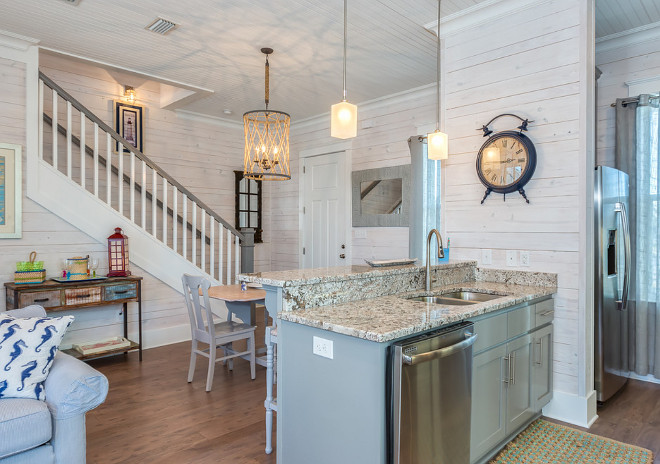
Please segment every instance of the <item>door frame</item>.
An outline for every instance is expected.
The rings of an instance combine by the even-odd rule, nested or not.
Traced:
[[[305,234],[303,208],[303,196],[306,178],[305,174],[302,174],[304,164],[306,159],[316,156],[333,154],[343,152],[344,156],[344,172],[343,181],[345,192],[345,203],[344,208],[348,215],[345,227],[346,252],[345,250],[347,265],[351,265],[352,255],[352,218],[351,213],[352,203],[351,194],[352,160],[352,141],[345,141],[299,151],[299,175],[300,179],[299,186],[299,203],[298,207],[299,213],[299,236],[300,240],[298,252],[298,258],[299,268],[303,268],[303,256],[302,249],[305,242]]]

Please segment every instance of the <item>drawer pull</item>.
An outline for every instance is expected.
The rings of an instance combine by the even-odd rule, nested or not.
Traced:
[[[82,295],[76,295],[73,297],[77,299],[84,298],[90,298],[91,296],[91,294],[86,294]]]
[[[543,317],[552,315],[554,312],[554,310],[548,310],[541,313],[540,312],[540,316],[544,316]]]
[[[120,294],[124,294],[128,293],[128,290],[122,290],[124,291],[119,291],[113,292],[118,295]]]
[[[35,299],[32,301],[37,302],[45,302],[49,301],[49,298],[41,298],[39,299]]]
[[[543,348],[542,339],[540,339],[535,342],[538,344],[539,348],[539,360],[537,361],[536,362],[537,365],[542,366],[543,364]]]

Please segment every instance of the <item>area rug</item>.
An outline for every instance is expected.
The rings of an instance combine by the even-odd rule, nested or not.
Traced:
[[[498,454],[491,464],[509,464],[514,463],[537,464],[557,463],[614,464],[653,464],[653,454],[650,450],[626,444],[539,419],[522,432]]]

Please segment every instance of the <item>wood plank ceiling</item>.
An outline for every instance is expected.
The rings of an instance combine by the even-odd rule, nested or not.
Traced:
[[[271,108],[289,112],[294,121],[328,112],[330,105],[340,100],[342,80],[342,0],[188,0],[184,2],[172,0],[81,0],[77,7],[60,0],[3,1],[0,29],[35,38],[45,47],[214,91],[211,96],[190,103],[185,109],[204,114],[239,120],[245,111],[263,108],[263,55],[258,51],[262,46],[276,49],[271,59]],[[362,102],[432,83],[435,79],[435,36],[423,27],[436,17],[437,0],[416,0],[412,3],[399,0],[348,0],[348,99],[353,102]],[[659,0],[627,0],[625,8],[619,0],[596,0],[598,37],[660,20]],[[157,17],[162,17],[178,24],[178,28],[164,37],[144,29]],[[443,17],[477,5],[486,0],[443,0]],[[222,113],[225,109],[233,111],[231,116]]]
[[[596,37],[599,38],[660,22],[660,0],[595,0],[596,14]]]
[[[272,47],[275,51],[271,58],[271,108],[291,113],[293,121],[328,112],[331,104],[340,100],[342,93],[342,56],[343,0],[188,0],[184,2],[171,0],[81,0],[77,7],[58,0],[23,0],[19,2],[3,2],[0,29],[39,39],[42,46],[188,84],[213,90],[215,94],[190,104],[185,109],[205,114],[240,120],[244,111],[263,108],[263,75],[264,57],[259,51],[261,47]],[[436,17],[437,0],[416,0],[414,4],[393,0],[348,0],[348,96],[350,101],[361,102],[435,82],[435,36],[423,27]],[[159,16],[177,23],[179,27],[164,37],[148,31],[144,28]],[[483,0],[444,0],[443,16],[473,6]],[[234,112],[230,117],[222,113],[226,108]]]

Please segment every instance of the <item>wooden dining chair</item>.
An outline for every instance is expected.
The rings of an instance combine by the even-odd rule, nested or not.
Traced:
[[[210,281],[203,277],[184,274],[182,280],[185,299],[190,319],[192,339],[191,356],[188,378],[188,382],[192,382],[195,368],[197,354],[209,358],[206,388],[206,392],[211,391],[214,373],[215,363],[239,357],[249,356],[251,372],[251,378],[255,380],[255,327],[246,324],[233,321],[224,321],[217,323],[213,319],[218,316],[212,312],[208,294],[208,290],[211,285]],[[240,340],[247,340],[247,351],[238,352],[233,349],[231,343]],[[199,343],[207,344],[208,348],[202,350],[197,347]],[[223,349],[223,356],[217,357],[217,348]],[[233,369],[232,363],[230,363],[229,370]]]

